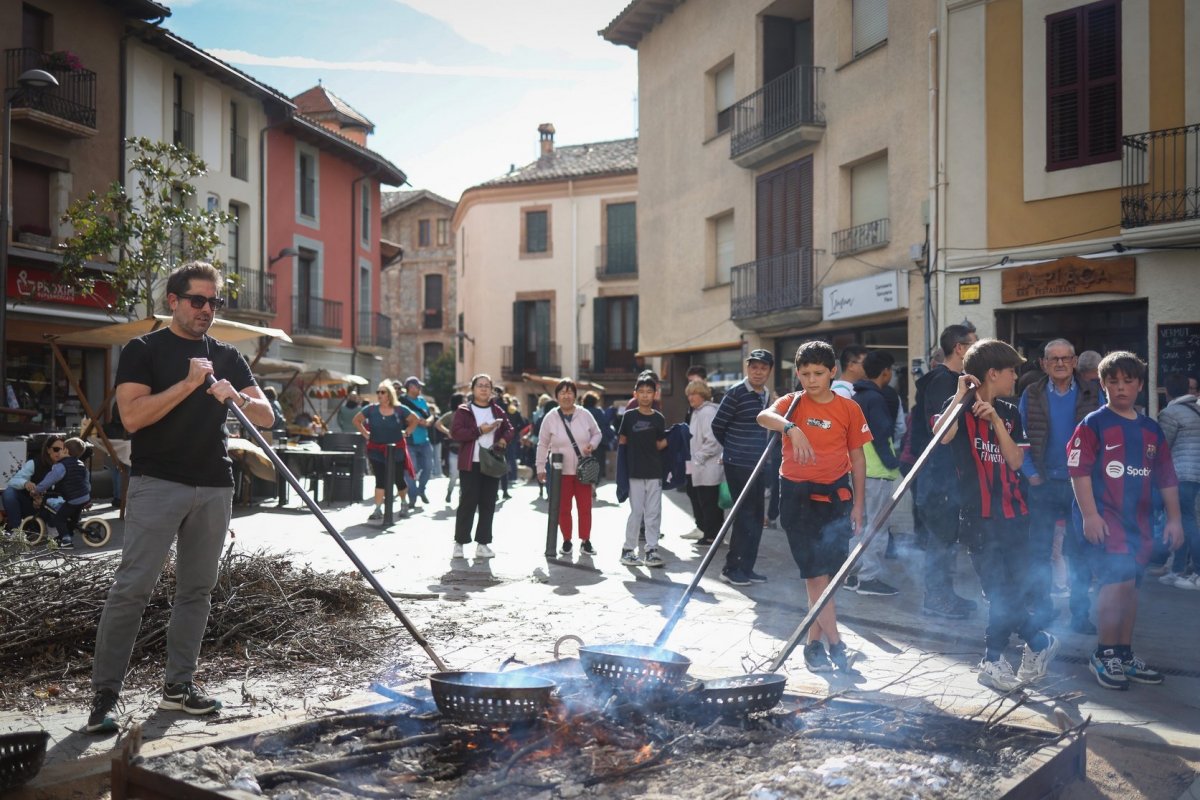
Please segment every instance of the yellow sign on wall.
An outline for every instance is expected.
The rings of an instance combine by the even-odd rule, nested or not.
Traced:
[[[959,305],[974,304],[979,304],[981,297],[980,277],[968,277],[959,279]]]

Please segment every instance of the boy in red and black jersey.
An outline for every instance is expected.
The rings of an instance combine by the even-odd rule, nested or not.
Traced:
[[[960,517],[960,540],[967,545],[974,566],[989,601],[989,615],[985,636],[985,653],[980,665],[979,682],[1005,692],[1044,676],[1058,646],[1057,638],[1038,628],[1025,602],[1029,571],[1028,513],[1024,481],[1019,472],[1027,445],[1017,407],[1001,398],[1013,395],[1017,367],[1023,360],[1010,345],[991,338],[974,342],[964,357],[964,374],[960,378],[957,392],[945,408],[952,408],[974,390],[975,394],[963,416],[946,431],[941,443],[951,445],[954,452],[962,502]],[[1020,667],[1016,674],[1002,654],[1014,632],[1025,641]]]
[[[1097,597],[1098,644],[1088,663],[1101,687],[1124,690],[1132,683],[1162,684],[1163,676],[1134,655],[1131,646],[1137,611],[1137,591],[1153,545],[1151,523],[1153,489],[1159,489],[1167,517],[1163,540],[1174,550],[1183,542],[1178,482],[1165,436],[1157,423],[1138,413],[1134,404],[1144,382],[1145,364],[1133,353],[1118,351],[1107,355],[1098,365],[1108,404],[1083,418],[1067,445],[1067,465],[1075,495],[1075,529],[1083,532],[1090,562],[1101,586]]]

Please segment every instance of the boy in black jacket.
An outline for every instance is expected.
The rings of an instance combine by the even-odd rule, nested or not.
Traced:
[[[1006,693],[1045,675],[1059,643],[1055,637],[1038,628],[1026,604],[1030,576],[1029,561],[1027,486],[1019,472],[1027,444],[1017,407],[1001,398],[1013,395],[1017,367],[1023,360],[1010,345],[991,338],[975,342],[967,351],[956,394],[946,405],[945,412],[974,390],[976,396],[942,438],[942,443],[951,445],[957,469],[961,502],[959,537],[966,545],[988,602],[989,612],[984,642],[986,651],[980,664],[979,682]],[[1003,655],[1013,632],[1025,641],[1020,667],[1016,673]]]

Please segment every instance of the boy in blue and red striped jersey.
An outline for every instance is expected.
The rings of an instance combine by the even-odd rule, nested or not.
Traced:
[[[1044,676],[1060,642],[1038,626],[1026,605],[1030,575],[1027,494],[1027,486],[1019,472],[1028,446],[1017,407],[1001,398],[1014,395],[1016,368],[1024,360],[1009,344],[990,338],[973,343],[965,354],[957,392],[945,405],[951,409],[974,389],[975,399],[941,439],[953,448],[961,498],[959,538],[968,548],[971,560],[989,602],[984,641],[985,653],[979,665],[979,682],[1005,693]],[[1003,654],[1014,632],[1025,642],[1019,669],[1015,673]]]
[[[1178,482],[1165,437],[1158,423],[1137,412],[1134,404],[1145,382],[1146,366],[1136,355],[1118,350],[1107,355],[1098,365],[1108,404],[1085,417],[1077,427],[1067,447],[1067,464],[1076,499],[1073,508],[1077,530],[1084,532],[1085,547],[1100,584],[1097,602],[1098,644],[1088,663],[1100,686],[1124,691],[1131,683],[1162,684],[1163,676],[1134,655],[1131,644],[1137,612],[1137,592],[1153,546],[1151,523],[1154,488],[1160,491],[1167,517],[1163,539],[1174,551],[1183,541]]]

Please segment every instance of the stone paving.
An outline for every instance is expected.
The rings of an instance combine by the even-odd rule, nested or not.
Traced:
[[[445,480],[436,480],[428,488],[432,506],[386,530],[365,521],[370,507],[345,504],[328,509],[329,517],[422,631],[435,612],[471,626],[471,641],[439,640],[431,630],[429,642],[451,669],[493,669],[510,655],[530,664],[550,660],[558,637],[572,633],[591,643],[622,641],[652,643],[699,563],[700,551],[680,536],[692,528],[686,495],[674,491],[664,494],[662,551],[667,561],[666,569],[630,568],[617,563],[628,507],[616,504],[613,485],[601,486],[592,529],[598,555],[545,558],[546,506],[534,487],[521,482],[496,512],[494,559],[487,560],[451,558],[455,509],[444,504]],[[833,691],[927,708],[930,704],[959,715],[988,714],[997,707],[997,695],[975,680],[984,627],[982,610],[965,622],[937,620],[920,615],[920,553],[907,547],[912,537],[903,535],[888,580],[902,589],[895,598],[865,597],[841,590],[837,599],[840,622],[862,677],[809,674],[797,650],[784,667],[790,692],[824,695]],[[1059,657],[1029,703],[1008,719],[1053,728],[1056,708],[1074,720],[1092,717],[1092,728],[1118,738],[1200,750],[1200,646],[1196,622],[1200,593],[1170,588],[1148,578],[1142,590],[1136,652],[1169,675],[1165,685],[1112,693],[1099,687],[1084,665],[1093,640],[1055,627],[1063,642]],[[719,552],[667,646],[692,658],[695,678],[721,677],[763,667],[794,630],[805,610],[804,588],[780,530],[765,530],[757,570],[769,576],[769,583],[736,589],[717,580],[724,555]],[[293,497],[290,506],[278,510],[272,502],[235,510],[236,547],[290,551],[319,569],[352,570],[353,566],[313,516]],[[67,769],[72,759],[108,752],[114,741],[73,734],[87,713],[78,703],[52,703],[36,715],[0,712],[0,730],[48,729],[53,737],[49,761]],[[125,699],[150,720],[147,739],[162,738],[159,747],[199,745],[214,735],[209,720],[150,713],[153,697]],[[959,593],[979,598],[979,588],[965,555],[959,561]],[[286,687],[251,683],[250,692],[291,708]],[[413,687],[434,667],[414,643]],[[232,703],[224,714],[251,718],[268,712]],[[356,694],[337,702],[346,707],[372,702],[372,695]],[[1078,700],[1051,704],[1045,695],[1081,694]],[[564,644],[563,656],[574,655],[573,644]],[[1015,665],[1020,657],[1014,646],[1008,655]],[[120,546],[118,522],[112,547]],[[236,684],[225,689],[237,696]]]

